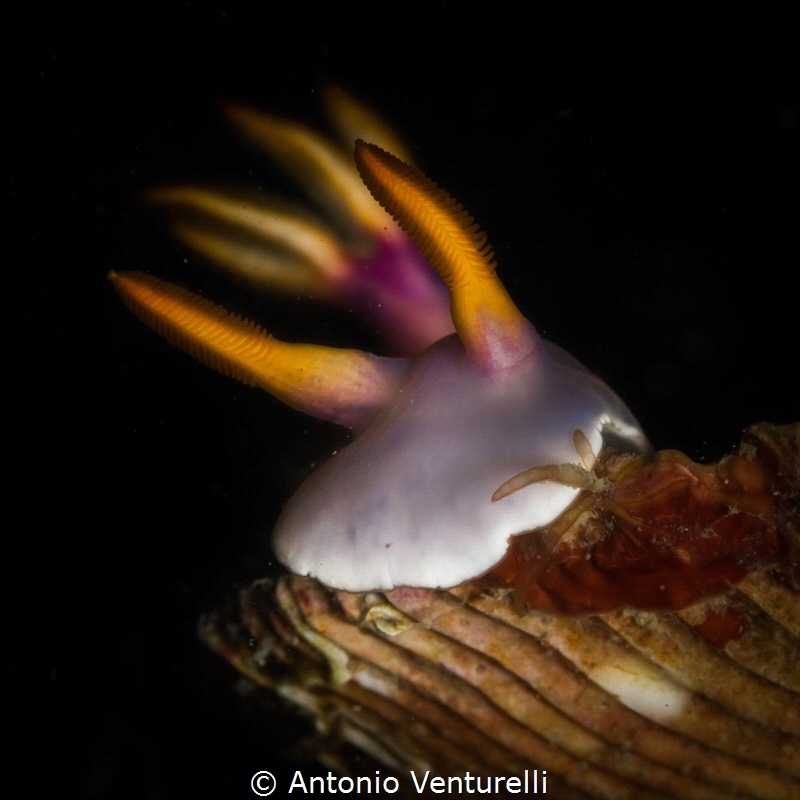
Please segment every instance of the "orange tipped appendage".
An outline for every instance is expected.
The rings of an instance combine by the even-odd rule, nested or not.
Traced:
[[[129,308],[158,333],[203,363],[248,385],[261,387],[287,404],[306,413],[351,427],[362,428],[367,424],[395,389],[401,359],[385,359],[359,351],[304,344],[290,344],[277,340],[254,323],[238,316],[184,289],[143,273],[133,272],[111,273],[109,278]]]
[[[347,253],[332,235],[316,224],[298,215],[251,202],[242,198],[193,187],[174,187],[150,191],[146,197],[149,202],[190,213],[179,217],[171,226],[175,235],[190,247],[255,285],[292,291],[310,292],[316,296],[330,296],[348,277]]]
[[[322,137],[303,126],[282,120],[238,106],[229,106],[226,110],[229,119],[248,137],[275,157],[305,188],[318,203],[334,213],[341,224],[352,225],[353,220],[370,230],[384,229],[387,221],[385,214],[374,202],[355,171],[348,154],[331,145]]]
[[[366,105],[356,99],[338,85],[326,85],[322,94],[326,109],[341,142],[345,144],[348,154],[352,152],[354,144],[359,139],[372,143],[391,153],[406,163],[413,164],[414,160],[406,145],[386,123]]]
[[[495,274],[496,264],[486,238],[464,208],[420,171],[373,145],[358,140],[355,150],[355,159],[362,178],[374,196],[414,241],[448,287],[453,321],[462,343],[476,362],[491,370],[502,369],[521,360],[536,347],[538,338],[533,328],[520,312]]]

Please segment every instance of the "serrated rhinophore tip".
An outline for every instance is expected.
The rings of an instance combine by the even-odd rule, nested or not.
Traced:
[[[532,326],[522,315],[495,274],[496,264],[486,238],[463,206],[417,169],[376,146],[359,140],[355,146],[355,161],[362,178],[372,194],[414,241],[448,287],[453,321],[462,342],[474,360],[490,371],[516,364],[537,346],[538,337]]]

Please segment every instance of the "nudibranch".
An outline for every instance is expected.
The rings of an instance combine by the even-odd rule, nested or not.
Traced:
[[[276,340],[257,326],[192,293],[142,273],[110,274],[125,302],[148,324],[203,362],[250,385],[262,387],[292,407],[352,429],[356,438],[313,473],[291,498],[277,521],[272,541],[279,560],[296,575],[309,576],[334,589],[357,592],[405,587],[450,588],[469,582],[515,590],[515,605],[569,615],[624,608],[675,609],[722,591],[754,569],[769,567],[800,550],[785,521],[794,508],[775,499],[783,490],[784,473],[765,456],[755,461],[744,452],[714,467],[702,467],[669,450],[651,459],[647,439],[627,407],[608,386],[560,348],[542,339],[500,283],[486,238],[462,206],[414,167],[386,151],[403,149],[384,127],[342,94],[333,94],[332,111],[348,142],[355,143],[355,161],[307,129],[238,108],[228,112],[239,127],[292,167],[334,220],[332,230],[283,210],[200,189],[165,189],[153,193],[152,200],[179,211],[176,233],[190,245],[253,283],[308,293],[360,309],[372,317],[397,357]]]
[[[129,306],[154,328],[204,362],[309,413],[351,428],[357,437],[316,471],[290,499],[276,525],[273,548],[291,572],[254,582],[233,605],[200,621],[200,637],[258,686],[268,687],[315,716],[318,728],[354,745],[401,776],[483,776],[547,774],[547,794],[569,798],[800,798],[800,425],[756,424],[745,431],[739,451],[712,465],[699,465],[674,450],[650,454],[646,437],[620,398],[572,357],[539,337],[500,284],[486,240],[465,210],[421,173],[389,153],[402,151],[387,131],[341,94],[333,109],[349,140],[360,139],[354,159],[301,127],[239,109],[230,111],[236,123],[295,169],[334,219],[337,233],[287,210],[199,189],[160,189],[151,198],[177,211],[176,232],[191,246],[251,282],[322,297],[368,313],[398,358],[281,341],[203,298],[146,274],[124,273],[110,276]]]
[[[461,206],[413,167],[374,145],[357,141],[355,153],[358,169],[371,192],[408,233],[447,286],[455,334],[447,335],[411,358],[380,358],[362,352],[280,343],[253,325],[185,291],[140,274],[111,274],[115,285],[132,308],[153,327],[203,361],[248,383],[260,385],[292,406],[351,427],[358,437],[320,468],[300,488],[279,517],[273,540],[277,556],[294,574],[313,576],[329,587],[351,591],[388,590],[402,586],[450,588],[482,575],[503,559],[511,537],[543,527],[561,515],[580,491],[573,481],[544,476],[503,489],[514,476],[532,469],[568,465],[585,472],[593,467],[594,456],[610,444],[626,452],[643,453],[649,449],[646,438],[629,410],[610,388],[560,348],[543,340],[519,311],[499,281],[486,239]]]

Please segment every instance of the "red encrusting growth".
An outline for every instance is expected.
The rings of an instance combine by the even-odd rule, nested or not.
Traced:
[[[677,451],[661,451],[650,460],[606,453],[597,470],[610,480],[611,488],[604,494],[583,493],[557,536],[545,529],[512,538],[506,558],[479,581],[482,586],[513,588],[517,607],[564,615],[606,612],[625,607],[652,610],[678,610],[704,597],[726,592],[750,572],[780,563],[789,564],[789,574],[796,579],[798,543],[798,496],[795,472],[798,468],[798,426],[788,426],[784,452],[776,453],[774,443],[759,436],[761,426],[753,426],[745,435],[741,452],[715,465],[698,465]],[[543,542],[556,538],[558,543],[545,553]]]
[[[719,609],[709,609],[706,613],[705,618],[701,623],[693,625],[693,629],[707,641],[716,646],[723,649],[730,641],[739,641],[747,625],[747,621],[743,618],[742,614],[731,608],[723,607]]]

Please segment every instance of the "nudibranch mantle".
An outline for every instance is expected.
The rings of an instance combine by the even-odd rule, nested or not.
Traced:
[[[369,427],[312,475],[291,498],[276,525],[273,542],[277,557],[296,574],[313,576],[328,586],[351,591],[386,590],[401,586],[449,588],[481,575],[501,560],[507,550],[509,537],[551,523],[573,500],[579,490],[549,481],[530,484],[493,503],[490,497],[510,477],[534,465],[579,463],[572,438],[576,428],[585,434],[596,454],[610,441],[632,452],[646,449],[646,441],[628,409],[606,385],[561,349],[545,342],[520,363],[489,375],[470,358],[456,335],[445,338],[414,359],[406,381]]]

